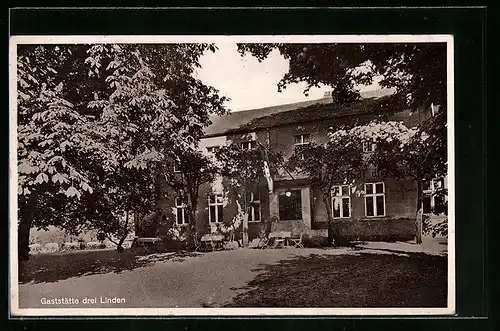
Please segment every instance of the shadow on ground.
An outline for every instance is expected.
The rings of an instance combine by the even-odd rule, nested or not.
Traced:
[[[19,266],[19,284],[31,283],[53,282],[79,276],[108,273],[112,272],[116,273],[141,267],[145,267],[161,261],[176,261],[181,262],[187,257],[200,255],[201,253],[185,251],[151,254],[131,249],[120,252],[114,250],[84,251],[50,254],[42,254],[31,256],[29,261],[21,262]]]
[[[244,292],[236,296],[231,302],[224,305],[224,307],[387,307],[447,307],[447,258],[422,254],[410,254],[406,256],[368,254],[361,251],[354,255],[319,255],[301,256],[272,265],[263,265],[260,274],[243,288],[235,289]]]

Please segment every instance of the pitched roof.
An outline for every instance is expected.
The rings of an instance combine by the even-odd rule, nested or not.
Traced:
[[[214,136],[223,134],[227,132],[238,128],[257,118],[288,111],[299,108],[307,107],[312,105],[329,103],[331,101],[327,98],[322,98],[322,99],[306,101],[275,106],[234,112],[221,116],[215,116],[211,118],[212,124],[204,130],[206,136]]]
[[[216,136],[238,131],[246,131],[281,125],[326,119],[334,117],[356,114],[375,112],[387,107],[388,95],[392,94],[393,90],[375,90],[362,93],[362,99],[348,106],[344,105],[332,104],[330,97],[325,97],[321,99],[288,104],[270,107],[234,112],[227,115],[212,118],[212,124],[205,129],[205,137]]]

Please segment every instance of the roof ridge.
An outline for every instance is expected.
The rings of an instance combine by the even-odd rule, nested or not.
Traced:
[[[281,114],[292,112],[301,109],[313,108],[316,106],[331,106],[332,110],[342,108],[349,108],[353,105],[338,105],[333,103],[331,97],[327,96],[319,99],[307,100],[297,102],[258,108],[229,112],[231,113],[221,116],[212,116],[212,124],[205,128],[205,137],[223,135],[227,132],[232,131],[251,126],[252,122],[261,120],[266,118],[270,118],[282,116]],[[377,100],[393,94],[390,89],[374,89],[363,93],[361,98],[356,103],[371,100]]]

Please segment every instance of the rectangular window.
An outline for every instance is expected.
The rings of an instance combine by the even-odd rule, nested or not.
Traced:
[[[250,195],[250,212],[248,217],[248,221],[251,222],[260,222],[261,218],[260,197],[261,196],[257,193],[253,193],[253,191]]]
[[[179,167],[178,167],[177,163],[174,163],[173,168],[174,173],[179,173],[180,171]]]
[[[423,199],[423,213],[427,214],[432,212],[432,208],[431,197],[432,196],[424,194]]]
[[[209,146],[211,147],[206,147],[207,154],[212,155],[213,155],[218,148],[218,146]]]
[[[310,142],[310,134],[300,134],[302,135],[298,135],[294,136],[294,144],[297,145],[309,144]]]
[[[375,183],[365,183],[365,209],[367,217],[381,217],[385,216],[386,211],[385,210],[385,186],[383,182],[379,182]]]
[[[446,196],[443,191],[445,186],[443,177],[442,179],[423,180],[422,190],[423,192],[423,213],[429,214],[434,213],[438,214],[446,212]]]
[[[370,153],[374,151],[375,151],[376,145],[374,142],[366,141],[362,143],[362,151],[365,153]]]
[[[175,198],[176,216],[176,224],[179,225],[183,225],[187,224],[187,221],[185,213],[186,206],[186,202],[184,198],[180,196]]]
[[[241,149],[246,150],[250,150],[256,148],[257,143],[255,142],[257,141],[245,141],[247,142],[242,142],[240,145]]]
[[[301,134],[303,135],[298,135],[294,136],[294,152],[296,152],[302,147],[307,146],[311,143],[310,134]]]
[[[206,155],[210,161],[211,160],[212,162],[216,161],[215,155],[216,151],[221,147],[219,146],[208,146],[210,147],[206,147]]]
[[[424,179],[422,182],[422,188],[424,192],[429,191],[430,191],[432,186],[431,187],[431,183],[432,181]]]
[[[349,185],[339,185],[337,186],[333,186],[331,194],[332,194],[332,200],[333,218],[349,218],[350,216],[351,208],[350,189]]]
[[[209,212],[209,222],[212,223],[219,223],[223,221],[223,198],[222,194],[214,194],[210,195],[208,200]]]
[[[279,195],[279,216],[280,220],[301,220],[302,218],[301,194],[301,190],[289,190]]]
[[[433,208],[435,213],[438,214],[445,213],[446,211],[446,206],[445,197],[441,194],[434,196],[434,204]]]

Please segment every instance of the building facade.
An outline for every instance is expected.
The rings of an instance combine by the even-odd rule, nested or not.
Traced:
[[[415,126],[423,115],[408,111],[394,112],[387,109],[387,96],[373,95],[347,107],[332,104],[327,94],[322,100],[237,112],[214,119],[213,124],[207,128],[205,136],[198,147],[208,156],[212,155],[215,148],[229,144],[236,144],[244,149],[256,148],[260,145],[272,151],[282,153],[287,159],[297,147],[314,142],[318,144],[328,142],[328,129],[344,125],[365,124],[376,118],[387,120],[403,121],[407,126]],[[399,179],[384,176],[371,167],[360,171],[350,184],[338,183],[332,187],[332,212],[339,236],[347,240],[412,240],[416,232],[415,222],[417,206],[417,184],[409,178]],[[266,178],[261,178],[252,188],[249,200],[251,205],[248,222],[248,236],[250,241],[257,237],[265,221],[272,220],[272,231],[286,230],[303,233],[307,241],[316,242],[326,241],[328,224],[327,213],[322,194],[311,188],[308,179],[281,169],[273,178],[273,187],[270,192]],[[196,223],[198,232],[203,233],[216,230],[218,225],[233,219],[239,211],[234,199],[225,188],[224,178],[218,178],[215,182],[200,188]],[[175,197],[175,192],[161,206],[175,227],[185,226],[184,204],[181,197]],[[362,153],[371,153],[373,146],[365,146]]]

